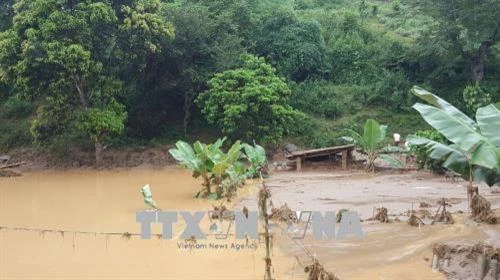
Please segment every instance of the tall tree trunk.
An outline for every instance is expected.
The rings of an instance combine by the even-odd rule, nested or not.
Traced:
[[[490,47],[490,43],[488,42],[482,42],[478,50],[471,55],[469,59],[470,61],[470,65],[471,77],[474,82],[481,82],[484,77],[484,70],[486,57],[486,53],[489,47]]]
[[[194,95],[194,93],[190,90],[184,94],[184,112],[183,125],[184,133],[185,137],[187,134],[187,130],[191,113],[190,114],[191,106],[193,101]]]
[[[96,167],[98,168],[102,166],[102,153],[104,149],[103,140],[101,139],[99,139],[95,141],[95,157]]]
[[[84,81],[83,80],[80,76],[76,75],[75,80],[75,84],[79,97],[82,107],[86,108],[88,105],[85,94],[83,85]]]

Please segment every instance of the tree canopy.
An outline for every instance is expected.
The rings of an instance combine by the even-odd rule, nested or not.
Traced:
[[[266,63],[264,59],[249,55],[242,55],[242,66],[233,70],[228,70],[216,74],[208,83],[209,89],[198,97],[199,102],[202,108],[202,112],[210,123],[216,124],[226,134],[235,139],[242,139],[246,141],[257,141],[263,143],[275,143],[284,135],[288,127],[293,123],[296,112],[287,104],[291,92],[284,79],[276,75],[275,69]]]

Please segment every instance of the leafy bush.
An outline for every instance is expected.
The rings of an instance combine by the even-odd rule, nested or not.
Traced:
[[[25,120],[19,121],[15,121],[9,120],[11,121],[6,121],[0,124],[0,150],[4,150],[25,145],[29,145],[32,141],[32,138],[29,132],[29,126],[30,126],[29,122]]]
[[[33,111],[34,107],[31,103],[22,100],[14,96],[15,97],[10,97],[3,105],[1,109],[3,119],[4,118],[25,118],[29,116]]]
[[[410,150],[416,157],[416,161],[419,169],[423,169],[425,168],[429,170],[434,173],[442,173],[442,165],[445,161],[441,159],[434,159],[428,156],[428,149],[424,146],[411,146]],[[447,144],[446,138],[437,131],[433,129],[431,130],[421,130],[416,132],[415,135],[420,137],[424,137],[426,138],[440,143]]]
[[[291,106],[299,110],[319,117],[328,118],[337,118],[346,112],[353,111],[357,102],[353,102],[353,100],[362,99],[364,94],[362,87],[350,86],[342,86],[334,85],[330,83],[322,81],[310,81],[298,84],[295,84],[292,90]]]
[[[242,55],[243,66],[237,69],[225,71],[217,74],[208,82],[209,90],[203,93],[198,97],[197,102],[202,106],[202,112],[209,123],[216,124],[225,134],[229,134],[234,139],[242,139],[249,142],[254,140],[263,143],[276,143],[286,133],[297,112],[287,104],[291,93],[284,79],[277,76],[274,68],[265,63],[264,59],[249,55]]]

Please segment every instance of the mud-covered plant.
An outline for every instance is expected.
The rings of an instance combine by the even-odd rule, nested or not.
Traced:
[[[262,146],[255,144],[255,142],[253,146],[245,143],[242,145],[244,152],[244,156],[248,159],[249,165],[246,171],[246,176],[249,178],[255,178],[259,177],[260,171],[264,168],[267,163],[267,160],[265,150]]]
[[[310,265],[309,265],[304,268],[304,272],[308,274],[308,280],[340,280],[334,274],[326,270],[323,265],[321,265],[317,260],[313,260],[315,261]]]

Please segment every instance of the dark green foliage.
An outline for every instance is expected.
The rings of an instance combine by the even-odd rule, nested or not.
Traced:
[[[10,120],[0,123],[0,151],[4,151],[11,148],[20,147],[30,144],[33,140],[30,134],[29,129],[30,125],[28,121],[25,120],[19,121]]]
[[[179,138],[213,140],[219,129],[232,132],[231,137],[274,143],[286,136],[304,146],[319,147],[342,144],[340,132],[345,128],[358,129],[370,117],[388,125],[391,131],[406,135],[428,127],[409,107],[416,99],[409,94],[410,85],[417,84],[439,91],[441,96],[472,116],[478,107],[500,99],[500,12],[499,1],[447,0],[440,1],[314,0],[127,0],[112,1],[98,0],[80,1],[58,0],[8,0],[0,2],[0,103],[1,129],[13,137],[2,137],[1,146],[29,143],[32,136],[40,143],[65,147],[68,143],[87,148],[98,134],[116,134],[106,140],[108,144],[120,146],[174,143]],[[206,106],[194,106],[195,101],[201,93],[213,90],[208,82],[219,72],[239,76],[222,78],[248,84],[240,87],[226,84],[232,93],[243,93],[245,88],[257,88],[248,75],[253,71],[241,71],[240,55],[246,53],[262,57],[277,71],[262,84],[271,83],[278,100],[259,99],[253,106],[261,112],[238,115],[244,107],[250,108],[249,96],[229,97],[220,90]],[[218,102],[232,103],[226,113]],[[285,77],[279,83],[273,76]],[[306,113],[299,114],[290,108]]]
[[[20,99],[16,96],[12,96],[2,105],[0,118],[4,119],[17,118],[21,119],[26,118],[33,113],[33,104],[24,100]]]
[[[369,93],[369,89],[357,86],[340,86],[320,80],[315,81],[308,81],[298,84],[294,84],[292,90],[291,105],[295,108],[318,117],[335,119],[346,113],[351,113],[358,109],[355,105],[357,103],[364,102],[364,100]]]
[[[265,57],[270,63],[276,67],[279,73],[295,81],[301,81],[318,75],[323,71],[325,48],[320,25],[315,21],[309,21],[299,20],[293,12],[288,10],[277,10],[267,17],[263,19],[263,23],[260,31],[261,37],[257,40],[256,49],[257,54]]]

